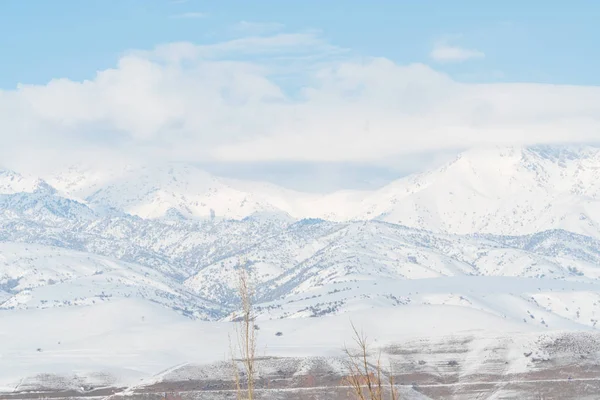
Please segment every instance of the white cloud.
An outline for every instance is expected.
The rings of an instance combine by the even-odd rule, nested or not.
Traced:
[[[204,18],[208,15],[206,13],[198,12],[187,12],[183,13],[171,15],[171,18],[178,19],[195,19]]]
[[[283,30],[285,26],[281,23],[269,22],[264,23],[258,22],[240,21],[232,27],[233,31],[243,34],[248,35],[259,35],[277,32]]]
[[[329,58],[334,55],[346,52],[346,50],[326,43],[315,33],[284,33],[268,36],[248,36],[224,42],[207,45],[197,45],[187,42],[172,43],[158,46],[152,51],[135,51],[129,53],[146,59],[165,60],[171,62],[178,62],[183,60],[218,59],[240,60],[248,56],[266,56],[279,58],[286,56],[302,57],[311,56],[311,58],[327,56]],[[271,58],[270,62],[274,62],[275,58]]]
[[[111,159],[116,156],[195,161],[279,161],[379,163],[422,152],[438,152],[475,146],[570,142],[595,142],[600,140],[600,87],[530,84],[471,84],[458,82],[424,64],[399,65],[384,58],[354,59],[350,56],[330,58],[326,56],[333,47],[311,33],[247,38],[206,46],[183,43],[161,46],[152,52],[132,52],[122,57],[115,68],[101,71],[91,80],[80,82],[63,79],[54,80],[45,85],[20,85],[16,90],[0,91],[0,163],[48,162],[56,156],[62,161],[75,157]],[[278,79],[282,67],[278,60],[282,56],[304,60],[307,55],[321,55],[319,65],[309,61],[300,70],[286,71],[297,75],[305,72],[302,91],[291,95]],[[250,55],[253,62],[243,60]]]
[[[450,45],[444,42],[438,42],[434,47],[429,56],[434,60],[438,62],[462,62],[471,59],[477,59],[484,58],[485,54],[482,52],[477,50],[462,48],[462,47]]]

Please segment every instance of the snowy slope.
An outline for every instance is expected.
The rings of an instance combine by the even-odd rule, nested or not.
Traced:
[[[102,168],[73,167],[43,178],[65,195],[88,203],[97,209],[113,208],[145,218],[161,217],[239,219],[261,212],[288,215],[296,219],[317,218],[338,221],[375,219],[433,231],[465,234],[470,233],[488,233],[505,235],[528,234],[551,229],[561,229],[600,238],[600,149],[595,147],[516,147],[479,149],[467,151],[448,164],[433,170],[401,179],[375,191],[343,191],[321,195],[297,192],[266,183],[239,181],[215,177],[191,165],[167,164],[152,166],[129,165],[124,167]]]
[[[273,213],[298,219],[315,216],[331,219],[338,219],[355,214],[357,205],[367,192],[343,191],[324,195],[294,191],[264,182],[245,181],[216,177],[192,165],[172,163],[151,166],[131,164],[114,168],[74,166],[44,177],[48,182],[66,196],[80,199],[98,208],[112,208],[145,218],[158,218],[168,216],[179,216],[183,218],[220,219],[242,219],[256,214]]]
[[[107,256],[114,260],[141,265],[179,285],[185,281],[185,287],[202,297],[228,307],[235,305],[236,267],[240,262],[250,269],[260,301],[271,301],[302,293],[309,293],[319,287],[358,280],[410,280],[450,276],[491,276],[530,277],[595,282],[600,276],[600,244],[596,239],[560,230],[548,231],[526,236],[466,236],[435,233],[377,221],[363,221],[340,223],[317,220],[303,220],[293,223],[286,219],[255,217],[235,221],[154,220],[125,215],[109,217],[98,215],[85,204],[63,198],[55,194],[20,193],[6,196],[10,200],[0,204],[0,239],[11,242],[39,244]]]
[[[141,384],[140,378],[148,378],[166,369],[185,363],[203,363],[229,360],[229,336],[233,334],[233,326],[229,323],[194,321],[168,311],[164,307],[130,298],[84,307],[0,311],[0,333],[3,339],[0,343],[0,387],[6,391],[39,387],[40,383],[47,387],[58,389],[95,385],[115,386]],[[399,337],[417,337],[422,335],[442,337],[451,333],[481,331],[493,326],[496,334],[508,334],[517,330],[524,332],[540,332],[542,328],[530,324],[522,326],[487,313],[462,307],[422,306],[355,313],[353,320],[357,325],[367,327],[381,345],[396,342]],[[259,353],[274,356],[340,356],[343,345],[351,340],[348,317],[343,316],[311,320],[311,325],[299,319],[260,321]],[[275,332],[283,332],[283,336],[276,336]]]
[[[0,305],[0,309],[41,309],[61,307],[88,306],[113,301],[120,298],[137,298],[159,304],[171,310],[205,319],[219,314],[219,307],[192,294],[175,281],[148,267],[116,261],[108,258],[54,247],[4,242],[0,244],[0,285],[7,294]]]
[[[224,304],[234,297],[236,281],[236,266],[241,262],[251,271],[260,299],[268,300],[291,294],[308,293],[321,286],[356,280],[409,280],[449,276],[496,276],[529,277],[587,281],[596,281],[600,276],[600,242],[590,238],[561,231],[551,231],[531,237],[464,236],[440,234],[374,221],[369,222],[335,223],[317,220],[304,220],[290,226],[279,234],[272,236],[244,250],[206,266],[186,281],[187,285],[202,295]]]
[[[89,221],[97,217],[96,213],[86,205],[74,200],[57,195],[53,189],[47,185],[42,185],[35,189],[32,193],[22,192],[11,194],[0,194],[0,213],[4,220],[11,221],[33,220],[44,223],[57,223],[63,221],[71,224],[83,221]]]
[[[535,148],[496,148],[484,150],[472,150],[460,155],[456,160],[439,169],[394,182],[370,195],[361,205],[362,210],[354,216],[359,219],[376,219],[430,230],[457,233],[489,233],[507,235],[528,234],[551,229],[561,229],[600,238],[600,150],[596,148],[561,148],[539,147]]]
[[[119,209],[130,214],[146,218],[157,218],[172,215],[179,215],[184,218],[197,217],[208,219],[220,218],[241,219],[258,212],[277,212],[282,211],[268,201],[268,196],[256,196],[252,193],[240,190],[209,174],[191,165],[173,164],[150,166],[128,165],[124,168],[108,169],[94,169],[71,167],[66,171],[50,176],[47,181],[63,193],[82,199],[96,206]]]
[[[12,194],[22,192],[33,192],[44,184],[40,179],[28,176],[24,176],[16,172],[9,170],[0,168],[0,194]]]

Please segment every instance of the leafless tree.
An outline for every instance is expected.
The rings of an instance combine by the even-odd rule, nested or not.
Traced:
[[[240,315],[234,315],[234,319],[236,323],[237,349],[239,353],[244,373],[242,381],[238,368],[238,364],[232,348],[232,361],[234,369],[237,396],[238,400],[254,400],[254,394],[256,374],[256,333],[255,318],[252,300],[254,294],[245,265],[239,263],[238,268],[238,292],[241,308]]]
[[[388,372],[387,385],[384,381],[383,377],[384,373],[381,364],[381,356],[379,355],[374,366],[369,361],[369,346],[367,338],[363,333],[358,331],[354,324],[352,324],[356,349],[352,350],[346,347],[345,351],[347,358],[348,374],[345,378],[345,383],[351,387],[351,392],[356,400],[386,400],[386,391],[384,386],[388,386],[387,394],[387,398],[391,400],[399,400],[399,396],[394,381],[391,366]]]

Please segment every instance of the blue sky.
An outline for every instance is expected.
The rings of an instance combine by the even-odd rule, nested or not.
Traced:
[[[268,180],[316,190],[377,186],[405,174],[425,169],[471,147],[600,142],[600,52],[596,43],[600,35],[600,3],[589,1],[456,1],[260,0],[246,1],[150,0],[0,0],[0,164],[17,169],[35,164],[44,170],[58,159],[63,163],[120,158],[149,162],[193,162],[222,175]]]
[[[434,43],[447,37],[454,38],[454,44],[483,51],[486,56],[475,63],[438,66],[458,79],[476,81],[518,81],[600,85],[600,51],[596,42],[600,34],[600,3],[589,1],[518,1],[510,0],[499,2],[468,1],[336,0],[325,1],[307,0],[300,1],[260,0],[249,1],[87,0],[1,0],[0,7],[1,89],[12,89],[19,83],[44,83],[53,78],[64,77],[76,80],[92,78],[97,70],[112,67],[123,52],[130,49],[150,49],[158,44],[176,41],[207,43],[229,39],[238,34],[232,27],[241,21],[256,23],[280,23],[286,32],[318,28],[328,42],[366,56],[384,56],[399,63],[430,62],[429,54]],[[187,14],[189,18],[175,18]],[[203,17],[193,18],[199,12]]]

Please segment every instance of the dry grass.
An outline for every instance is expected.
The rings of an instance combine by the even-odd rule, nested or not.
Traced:
[[[387,374],[387,382],[384,383],[384,372],[381,365],[381,358],[379,354],[375,366],[369,362],[369,346],[367,338],[363,333],[358,331],[352,323],[355,344],[357,348],[353,351],[347,348],[345,350],[347,357],[349,375],[345,377],[345,381],[351,388],[351,393],[356,400],[398,400],[399,396],[393,380],[393,374],[391,367]]]

